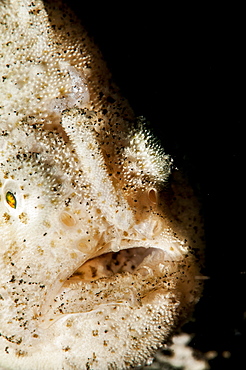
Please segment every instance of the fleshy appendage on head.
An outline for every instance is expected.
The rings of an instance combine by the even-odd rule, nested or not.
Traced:
[[[0,367],[17,369],[122,369],[144,363],[158,347],[169,340],[175,329],[189,314],[200,295],[199,270],[202,241],[201,219],[194,194],[176,170],[172,170],[172,162],[147,129],[143,119],[135,117],[126,100],[121,97],[101,59],[100,54],[86,33],[82,30],[72,14],[57,1],[47,2],[22,0],[6,0],[0,4],[0,39],[1,43],[0,68],[2,75],[0,94],[1,101],[0,178]]]

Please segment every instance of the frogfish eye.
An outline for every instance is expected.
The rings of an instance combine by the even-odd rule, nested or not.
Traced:
[[[17,201],[14,194],[12,192],[8,191],[6,194],[6,201],[10,207],[15,209],[17,205]]]

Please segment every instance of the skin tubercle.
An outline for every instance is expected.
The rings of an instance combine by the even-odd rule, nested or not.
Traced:
[[[59,1],[6,0],[0,4],[0,69],[1,75],[0,106],[0,231],[0,367],[18,369],[106,369],[124,369],[144,363],[157,348],[168,341],[177,327],[191,312],[201,293],[200,272],[203,239],[202,223],[195,195],[178,171],[174,169],[173,162],[150,132],[144,118],[135,116],[126,99],[121,96],[97,48],[69,9]]]

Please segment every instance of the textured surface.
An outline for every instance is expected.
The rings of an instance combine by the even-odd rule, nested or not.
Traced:
[[[202,190],[206,214],[207,244],[207,263],[206,274],[211,278],[205,282],[205,290],[195,315],[195,321],[183,328],[194,335],[189,344],[199,356],[210,353],[209,365],[212,370],[241,368],[245,362],[246,334],[245,274],[246,268],[243,243],[244,218],[240,216],[244,191],[243,170],[245,161],[243,128],[245,120],[244,85],[245,58],[243,49],[244,39],[244,21],[237,7],[218,9],[213,5],[205,7],[199,4],[196,8],[197,17],[194,17],[194,8],[185,4],[178,9],[175,4],[168,4],[163,12],[155,6],[138,9],[130,15],[126,34],[123,26],[129,10],[126,6],[117,20],[112,21],[112,17],[101,19],[101,9],[96,13],[98,22],[95,27],[92,21],[91,29],[102,29],[97,35],[106,51],[107,58],[118,73],[113,75],[118,79],[137,109],[149,117],[163,141],[165,149],[175,157],[175,162],[185,167],[194,184]],[[161,350],[158,356],[159,362],[153,363],[152,368],[162,369],[164,356]],[[147,74],[153,78],[142,79],[151,64],[158,73],[158,79],[155,74]],[[145,59],[147,45],[151,45],[152,59]],[[123,63],[126,67],[126,73],[121,77],[121,67]],[[146,90],[152,91],[154,95],[145,95]],[[113,50],[112,45],[120,45]]]
[[[143,119],[135,117],[127,102],[120,94],[94,45],[86,33],[80,29],[73,14],[56,2],[47,3],[12,0],[1,2],[1,58],[0,62],[1,82],[0,98],[1,104],[1,162],[0,166],[1,184],[0,225],[1,229],[0,270],[1,291],[0,342],[1,365],[6,368],[23,369],[47,368],[62,369],[90,369],[124,368],[144,363],[162,343],[168,341],[177,325],[187,317],[199,297],[201,276],[199,269],[203,234],[195,196],[177,170],[171,172],[172,161],[149,132]]]

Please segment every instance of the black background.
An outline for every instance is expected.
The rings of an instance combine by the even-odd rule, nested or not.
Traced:
[[[74,9],[99,46],[117,83],[134,108],[137,115],[144,115],[151,123],[157,136],[161,139],[166,152],[172,155],[178,167],[186,172],[194,188],[201,196],[205,218],[206,236],[206,274],[210,279],[206,281],[204,293],[195,313],[196,321],[185,326],[185,330],[196,333],[190,345],[204,352],[217,350],[218,356],[209,362],[212,370],[241,369],[246,368],[244,352],[246,348],[245,343],[245,292],[246,288],[245,237],[245,208],[244,204],[245,192],[245,170],[244,159],[245,137],[245,23],[242,9],[225,5],[216,8],[208,3],[187,7],[187,5],[149,2],[141,3],[114,2],[115,5],[101,2],[88,4],[77,1],[68,2]],[[223,355],[224,351],[229,351],[232,355],[227,359]]]

